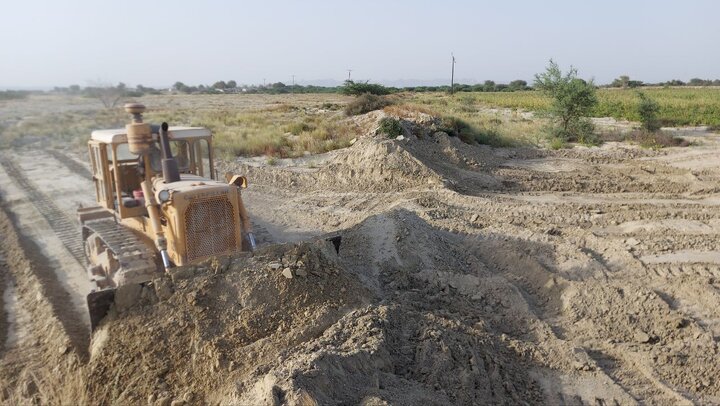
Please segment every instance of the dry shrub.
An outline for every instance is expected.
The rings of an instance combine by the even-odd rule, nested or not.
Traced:
[[[666,147],[684,147],[690,145],[688,141],[682,138],[674,136],[665,132],[650,132],[642,130],[631,133],[631,139],[643,147],[646,148],[658,149]]]
[[[358,97],[347,105],[345,109],[345,114],[349,116],[364,114],[372,111],[381,109],[393,103],[391,101],[384,97],[371,94],[363,94]]]

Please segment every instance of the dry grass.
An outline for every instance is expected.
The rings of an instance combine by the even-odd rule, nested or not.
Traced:
[[[404,94],[401,99],[404,103],[384,108],[387,113],[403,117],[403,115],[424,114],[441,118],[441,124],[449,133],[453,133],[469,143],[478,143],[500,147],[524,145],[543,145],[544,139],[542,128],[545,123],[543,119],[533,118],[526,118],[519,110],[503,109],[490,109],[486,107],[472,94],[462,94],[452,97],[442,94]]]
[[[150,108],[145,115],[147,121],[155,123],[166,121],[172,125],[186,125],[207,127],[214,132],[216,151],[225,157],[264,155],[283,157],[299,156],[308,153],[320,153],[347,146],[352,138],[357,136],[356,126],[344,125],[344,118],[339,109],[351,98],[335,95],[295,95],[275,96],[263,95],[183,96],[149,96],[138,100]],[[37,99],[37,105],[17,105],[13,110],[14,116],[0,115],[0,148],[40,140],[49,145],[63,144],[84,148],[92,130],[123,127],[128,121],[128,115],[120,108],[105,110],[99,105],[94,109],[88,109],[88,101],[58,96],[54,98],[44,96]],[[41,113],[30,116],[23,114],[23,107],[29,113]],[[77,109],[67,108],[76,104],[82,107]]]
[[[147,120],[153,122],[166,121],[173,125],[191,125],[208,127],[214,132],[216,151],[223,157],[268,155],[274,157],[294,157],[309,153],[320,153],[347,146],[350,140],[358,136],[358,129],[343,116],[342,110],[353,98],[334,94],[272,95],[240,95],[177,95],[147,96],[135,100],[148,105]],[[529,117],[523,110],[538,110],[547,106],[547,100],[537,92],[515,92],[511,93],[460,93],[452,96],[442,93],[403,93],[391,96],[393,104],[384,108],[386,113],[399,117],[425,114],[441,118],[448,128],[466,141],[499,146],[527,145],[548,146],[543,129],[546,124],[543,119]],[[40,140],[46,145],[61,144],[84,148],[91,131],[95,129],[123,127],[128,120],[127,114],[120,108],[105,111],[100,103],[88,98],[43,95],[2,102],[0,113],[0,148]],[[655,89],[647,94],[657,97],[666,114],[675,115],[684,122],[695,122],[697,118],[679,116],[672,106],[676,106],[686,114],[695,113],[705,116],[715,110],[717,90],[709,89]],[[599,92],[602,106],[603,100],[620,116],[630,114],[634,93],[614,90],[603,90]]]

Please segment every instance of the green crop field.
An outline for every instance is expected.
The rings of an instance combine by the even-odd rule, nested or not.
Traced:
[[[701,125],[720,126],[720,88],[709,87],[705,88],[647,88],[641,90],[660,105],[659,118],[664,126],[697,126]],[[547,108],[550,103],[550,99],[535,91],[513,92],[463,93],[456,94],[451,100],[449,95],[437,93],[411,95],[410,97],[421,103],[431,105],[446,105],[456,103],[475,103],[490,107],[501,107],[534,111],[540,111]],[[599,89],[598,94],[599,103],[593,115],[597,117],[610,117],[633,121],[639,121],[636,109],[639,100],[635,89]]]

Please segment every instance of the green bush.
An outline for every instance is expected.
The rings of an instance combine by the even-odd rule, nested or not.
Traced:
[[[351,80],[346,80],[344,86],[340,90],[342,94],[359,96],[363,94],[386,95],[391,93],[391,89],[379,84],[363,83],[355,82]]]
[[[472,130],[471,126],[464,120],[454,116],[446,116],[442,118],[440,125],[440,130],[445,132],[451,136],[455,136],[460,138],[464,141],[470,143],[474,137],[471,136]]]
[[[383,97],[367,93],[361,95],[347,105],[344,110],[346,115],[350,116],[364,114],[368,112],[384,108],[393,103]]]
[[[654,100],[650,98],[642,92],[638,92],[637,94],[640,100],[637,108],[641,123],[643,129],[649,132],[657,132],[660,128],[660,122],[657,117],[657,115],[660,109],[659,104]]]
[[[395,138],[398,136],[403,134],[403,128],[398,119],[390,117],[383,117],[379,123],[379,132],[385,135],[390,138]]]
[[[535,87],[546,95],[552,97],[552,103],[548,112],[553,122],[554,126],[551,137],[557,137],[567,141],[578,141],[587,143],[594,138],[593,134],[594,128],[593,124],[587,119],[593,111],[598,102],[595,87],[592,81],[587,82],[577,77],[577,70],[571,67],[564,76],[559,67],[554,61],[551,60],[545,72],[535,76]]]
[[[488,126],[484,125],[474,125],[460,118],[453,116],[444,116],[439,126],[439,130],[446,132],[450,136],[458,137],[459,139],[468,144],[477,144],[490,145],[496,147],[506,147],[512,144],[507,138],[502,135],[496,126],[492,125]]]
[[[558,150],[566,147],[566,142],[561,138],[556,138],[551,138],[550,141],[549,147],[554,150]]]

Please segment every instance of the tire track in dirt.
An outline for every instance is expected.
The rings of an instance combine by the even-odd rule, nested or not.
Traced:
[[[76,311],[69,293],[63,288],[52,267],[50,260],[43,255],[41,250],[33,240],[23,237],[19,230],[17,219],[13,213],[8,209],[0,196],[0,229],[5,237],[0,242],[0,251],[5,259],[8,272],[16,283],[17,304],[30,314],[31,333],[33,337],[41,337],[44,344],[62,353],[72,350],[82,358],[86,357],[89,344],[89,333],[86,324]]]
[[[53,149],[48,149],[44,151],[46,152],[69,169],[72,172],[84,178],[88,179],[92,179],[92,174],[88,168],[81,164],[71,157],[57,150]]]
[[[641,404],[659,404],[668,405],[691,404],[693,403],[681,394],[675,391],[655,378],[648,372],[634,366],[629,362],[618,355],[613,355],[609,352],[605,352],[598,350],[590,350],[586,352],[608,376]]]
[[[6,302],[6,298],[11,292],[11,287],[9,277],[9,272],[4,256],[0,252],[0,341],[3,345],[0,345],[0,354],[3,354],[8,341],[9,332],[11,321],[10,309],[7,309]]]
[[[53,203],[50,197],[39,191],[25,175],[21,169],[16,165],[12,158],[6,157],[0,163],[10,178],[25,192],[32,203],[46,220],[55,233],[76,261],[84,268],[86,264],[84,249],[79,234],[79,227],[74,221],[67,217],[66,213]]]

